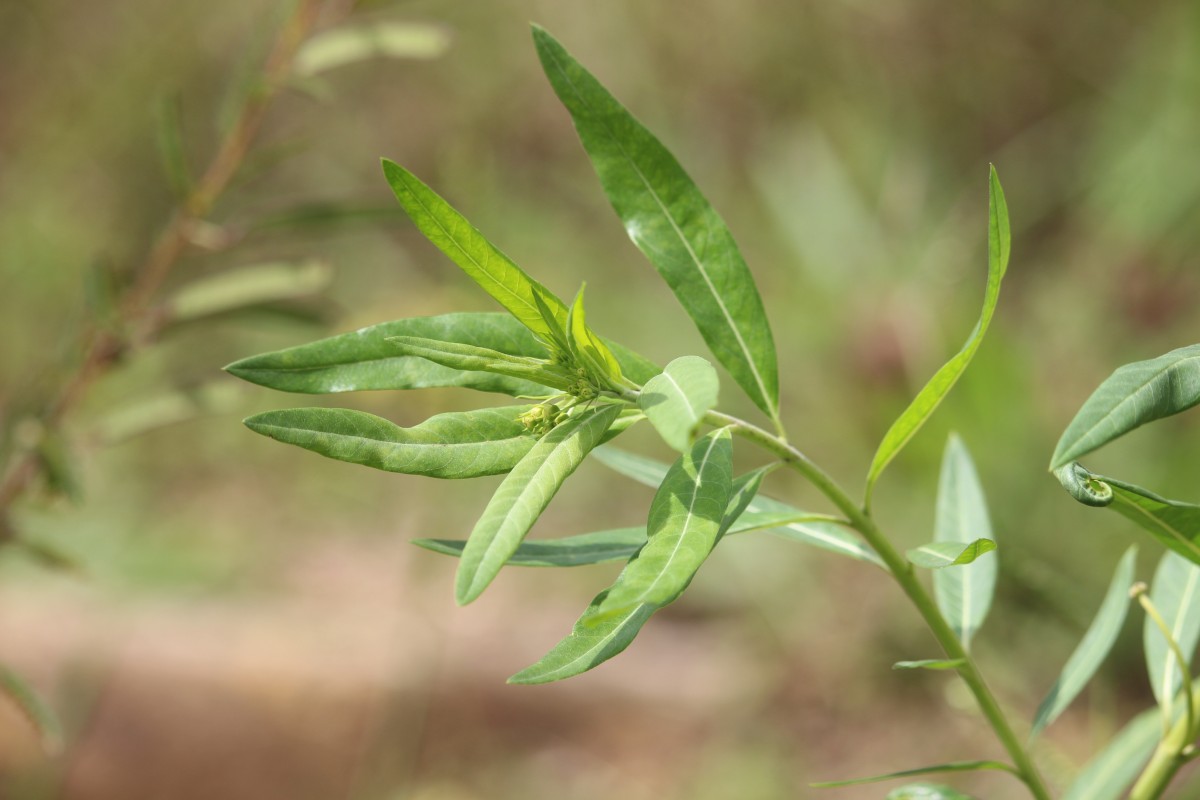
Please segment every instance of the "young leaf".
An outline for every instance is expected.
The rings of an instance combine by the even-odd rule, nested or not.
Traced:
[[[619,560],[628,560],[646,543],[646,531],[644,527],[630,527],[596,532],[555,539],[531,541],[523,541],[506,563],[511,566],[552,567],[565,567],[587,565]],[[415,539],[413,543],[429,550],[456,557],[460,556],[466,544],[466,540],[430,539]]]
[[[19,675],[7,666],[0,665],[0,693],[8,698],[19,710],[38,733],[43,747],[48,754],[55,755],[61,750],[63,742],[62,727],[55,713]]]
[[[967,543],[954,541],[929,543],[907,551],[906,556],[909,562],[919,567],[931,569],[942,569],[948,567],[968,565],[975,561],[980,556],[996,549],[995,542],[989,539],[977,539]]]
[[[588,328],[583,302],[585,286],[579,290],[568,314],[567,334],[568,350],[577,364],[581,366],[603,386],[613,388],[622,385],[622,376],[620,366],[615,357],[601,339]]]
[[[994,166],[990,168],[989,185],[988,275],[981,315],[975,327],[960,351],[937,371],[886,433],[874,457],[868,473],[866,495],[868,505],[874,484],[883,471],[933,413],[963,373],[975,355],[991,322],[998,301],[1001,284],[1009,261],[1011,238],[1008,212],[1000,182]]]
[[[1040,705],[1034,721],[1031,738],[1054,721],[1057,717],[1075,698],[1096,672],[1116,640],[1126,615],[1129,601],[1128,593],[1133,581],[1137,547],[1130,547],[1120,561],[1100,609],[1080,643],[1068,660],[1055,684]]]
[[[441,478],[470,478],[509,472],[538,442],[519,419],[531,406],[509,407],[439,414],[411,428],[402,428],[387,420],[365,412],[343,409],[311,408],[286,409],[259,414],[246,419],[244,423],[251,430],[276,440],[301,447],[331,458],[387,471]]]
[[[647,544],[628,565],[611,589],[599,612],[603,614],[647,603],[661,607],[671,602],[683,592],[716,543],[733,493],[731,434],[723,427],[704,436],[672,466],[655,496],[649,512]]]
[[[331,69],[373,58],[428,59],[439,57],[451,43],[448,31],[440,25],[406,22],[379,21],[368,25],[342,26],[323,31],[308,39],[298,51],[293,66],[293,73],[300,78],[308,78]]]
[[[971,796],[963,793],[951,787],[940,784],[922,783],[916,783],[894,789],[886,796],[885,800],[976,800]]]
[[[487,372],[527,381],[565,391],[578,382],[578,378],[563,367],[542,359],[514,356],[483,347],[409,336],[388,338],[398,352],[407,356],[422,358],[445,367],[456,370]]]
[[[930,670],[947,670],[956,669],[962,666],[967,662],[963,659],[924,659],[926,660],[906,661],[896,662],[891,669],[896,670],[927,669]]]
[[[952,434],[946,445],[940,474],[935,523],[935,542],[969,542],[977,537],[992,541],[993,535],[985,498],[978,476],[968,451],[958,436]],[[939,609],[968,650],[973,635],[982,625],[992,602],[996,577],[997,559],[993,556],[980,559],[959,569],[940,570],[934,573],[933,579],[935,596]]]
[[[1132,720],[1098,753],[1084,766],[1063,796],[1061,800],[1120,800],[1125,794],[1125,790],[1135,779],[1149,760],[1162,734],[1161,719],[1154,708],[1140,714]]]
[[[165,313],[171,322],[186,322],[213,316],[246,307],[312,296],[327,288],[333,275],[328,265],[314,261],[301,263],[274,263],[245,267],[197,280],[183,287],[166,304]]]
[[[566,306],[546,288],[531,278],[489,241],[443,199],[403,167],[385,159],[382,163],[385,175],[402,207],[425,236],[470,277],[544,342],[551,343],[565,331],[568,312]],[[548,325],[535,301],[535,296],[552,311],[556,325]]]
[[[1160,561],[1151,586],[1150,599],[1170,630],[1173,639],[1187,658],[1192,660],[1200,633],[1200,566],[1169,550]],[[1183,683],[1184,674],[1176,657],[1159,628],[1151,618],[1147,616],[1143,633],[1144,649],[1148,672],[1154,695],[1160,705],[1169,709],[1172,701]]]
[[[460,561],[456,579],[456,599],[461,606],[477,598],[509,559],[564,481],[569,477],[616,419],[621,409],[619,405],[604,405],[583,411],[550,431],[522,458],[500,485],[471,534]]]
[[[715,369],[705,359],[694,356],[684,356],[669,363],[661,374],[648,382],[639,395],[638,404],[667,444],[682,453],[690,448],[696,432],[706,413],[717,405],[719,384]]]
[[[534,26],[533,35],[541,63],[552,87],[569,112],[609,200],[632,239],[667,282],[713,352],[751,399],[774,420],[778,420],[778,382],[774,343],[754,280],[725,224],[670,152],[544,29]]]
[[[1051,459],[1051,471],[1056,470],[1113,440],[1146,423],[1182,412],[1200,403],[1200,344],[1177,349],[1157,358],[1122,366],[1100,385],[1084,404],[1064,432]]]
[[[922,775],[949,772],[962,772],[992,770],[1004,771],[1016,774],[1016,770],[1009,765],[1001,762],[988,760],[953,762],[857,779],[814,783],[809,785],[813,788],[834,788],[866,784]]]

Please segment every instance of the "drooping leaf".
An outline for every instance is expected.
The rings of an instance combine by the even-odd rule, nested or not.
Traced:
[[[951,787],[942,784],[919,783],[893,789],[884,800],[976,800],[971,796],[963,793]]]
[[[886,433],[874,457],[868,473],[866,495],[868,504],[875,483],[882,472],[929,418],[967,368],[979,347],[994,315],[1002,282],[1009,260],[1011,237],[1008,212],[1000,183],[994,166],[990,168],[989,187],[988,274],[981,315],[975,327],[960,351],[938,370]]]
[[[425,359],[434,363],[454,370],[488,372],[555,388],[567,392],[579,379],[563,367],[542,359],[508,355],[498,351],[473,345],[440,341],[418,337],[402,336],[388,339],[400,354]]]
[[[680,452],[690,449],[694,437],[706,413],[717,405],[719,384],[715,369],[705,359],[694,356],[684,356],[669,363],[661,374],[650,380],[639,395],[638,404],[667,444]]]
[[[1064,432],[1051,459],[1051,471],[1056,470],[1113,440],[1146,423],[1182,412],[1200,403],[1200,344],[1177,349],[1154,359],[1128,364],[1119,368],[1099,386],[1084,404]]]
[[[582,367],[602,386],[615,388],[622,386],[622,376],[620,366],[616,358],[604,343],[587,325],[583,302],[585,287],[581,287],[568,314],[567,335],[568,350],[576,363]]]
[[[953,541],[929,543],[907,551],[906,556],[909,562],[919,567],[933,569],[970,565],[980,556],[996,549],[995,542],[989,539],[977,539],[967,543]]]
[[[778,420],[778,381],[774,344],[757,287],[727,227],[671,153],[546,31],[534,25],[533,34],[539,57],[552,87],[569,112],[609,200],[632,239],[667,282],[717,358],[749,396],[772,419]]]
[[[1200,633],[1200,566],[1169,550],[1160,561],[1151,584],[1150,599],[1160,614],[1183,654],[1192,661]],[[1184,682],[1184,671],[1157,624],[1147,615],[1142,633],[1148,673],[1155,698],[1170,713],[1171,702]],[[1191,663],[1185,665],[1190,673]]]
[[[866,784],[922,775],[951,772],[961,772],[997,770],[1015,773],[1014,768],[1007,764],[1001,762],[989,760],[955,762],[895,772],[863,778],[847,780],[813,783],[809,785],[814,788],[833,788]]]
[[[172,323],[186,322],[209,317],[246,307],[313,296],[325,289],[331,281],[332,272],[326,263],[311,261],[299,263],[275,263],[250,266],[224,272],[194,281],[184,286],[166,302],[164,312]]]
[[[1118,800],[1125,796],[1125,790],[1135,779],[1149,760],[1162,734],[1161,719],[1154,708],[1140,714],[1128,723],[1113,739],[1084,766],[1063,796],[1061,800]]]
[[[595,532],[555,539],[523,541],[506,563],[511,566],[550,567],[566,567],[587,565],[629,559],[646,543],[646,531],[644,527],[630,527]],[[466,545],[466,540],[434,539],[415,539],[413,543],[429,550],[443,554],[458,557]]]
[[[44,750],[51,755],[55,755],[61,750],[63,743],[62,727],[56,714],[28,684],[12,669],[4,665],[0,665],[0,693],[11,701],[34,728],[38,734]]]
[[[323,31],[308,39],[299,50],[293,63],[293,73],[300,78],[308,78],[331,69],[374,58],[413,59],[433,59],[443,54],[451,42],[448,31],[440,25],[412,22],[379,21],[364,25],[344,25]]]
[[[301,408],[272,411],[250,417],[243,423],[252,430],[276,440],[301,447],[331,458],[387,471],[441,478],[471,478],[508,472],[538,443],[519,419],[531,406],[513,406],[464,412],[453,412],[436,415],[413,427],[404,428],[372,414],[347,409]]]
[[[509,559],[564,481],[569,477],[617,418],[621,408],[614,404],[587,409],[562,423],[541,438],[511,471],[498,488],[469,537],[460,562],[456,579],[456,599],[461,606],[477,598]]]
[[[765,529],[771,534],[870,563],[885,568],[881,559],[857,534],[822,515],[808,512],[769,497],[758,494],[750,504],[749,512],[777,514],[792,521]],[[613,447],[600,447],[593,452],[594,457],[615,471],[647,486],[657,487],[667,472],[667,464]]]
[[[946,670],[956,669],[962,666],[967,662],[963,659],[924,659],[926,660],[904,661],[897,662],[892,666],[893,670],[909,670],[913,669]]]
[[[566,330],[568,310],[561,300],[527,274],[488,240],[442,198],[403,167],[386,159],[382,162],[385,175],[402,207],[424,235],[471,278],[544,342],[550,344]],[[556,324],[552,327],[547,324],[534,299],[535,295],[553,314]]]
[[[959,437],[952,434],[947,443],[941,467],[935,523],[935,542],[970,542],[975,539],[994,540],[984,493],[969,452]],[[990,607],[995,587],[997,560],[995,556],[981,558],[960,568],[936,571],[933,577],[935,599],[941,612],[967,650],[974,634],[982,625]]]
[[[1137,547],[1130,547],[1121,558],[1101,607],[1080,643],[1069,658],[1058,679],[1039,707],[1034,721],[1031,737],[1035,736],[1052,722],[1075,698],[1095,673],[1115,642],[1125,618],[1129,602],[1128,593],[1133,581]]]

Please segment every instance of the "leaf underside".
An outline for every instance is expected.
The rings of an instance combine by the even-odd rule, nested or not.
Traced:
[[[638,397],[638,405],[668,445],[680,452],[688,450],[705,414],[717,406],[719,385],[715,369],[705,359],[694,356],[684,356],[669,363],[661,374],[648,381]]]

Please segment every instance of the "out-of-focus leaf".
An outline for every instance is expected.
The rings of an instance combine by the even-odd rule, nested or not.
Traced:
[[[107,444],[114,444],[171,425],[188,421],[207,415],[225,413],[237,407],[244,395],[242,387],[227,379],[212,381],[191,389],[180,389],[133,400],[101,417],[96,424],[95,431],[100,440]]]
[[[616,419],[622,408],[614,404],[587,409],[556,427],[540,439],[512,470],[498,488],[469,537],[460,562],[456,579],[456,598],[459,604],[466,604],[478,597],[517,549],[532,526],[566,479],[571,475]]]
[[[53,495],[64,497],[72,503],[80,503],[83,499],[83,487],[72,448],[59,430],[44,427],[38,440],[35,452],[40,463],[47,490]]]
[[[187,322],[251,306],[314,296],[327,288],[333,275],[328,265],[320,262],[306,262],[297,264],[285,263],[264,264],[236,269],[194,281],[180,289],[165,305],[165,312],[171,323]]]
[[[941,569],[949,567],[968,565],[975,561],[980,556],[996,549],[995,542],[989,539],[977,539],[966,543],[955,541],[937,542],[929,543],[907,551],[906,556],[910,563],[923,568],[934,569]]]
[[[757,288],[729,230],[672,154],[545,30],[534,25],[533,36],[545,72],[553,88],[571,116],[605,192],[632,239],[668,283],[717,358],[752,399],[772,419],[778,421],[778,381],[774,343]]]
[[[419,59],[431,59],[443,55],[450,43],[450,33],[441,25],[413,22],[381,21],[368,24],[344,25],[321,32],[306,41],[297,54],[293,66],[294,74],[304,79],[335,68],[374,58]]]
[[[256,220],[251,223],[251,231],[266,231],[282,229],[293,230],[303,230],[313,228],[323,228],[360,223],[364,224],[401,217],[403,211],[392,204],[385,207],[340,204],[334,203],[310,203],[288,209]]]
[[[7,666],[0,665],[0,693],[7,697],[20,710],[37,732],[44,748],[48,754],[55,755],[61,751],[63,743],[62,728],[57,716],[54,712],[23,679]]]
[[[1185,411],[1200,403],[1200,343],[1175,350],[1154,359],[1128,364],[1119,368],[1097,388],[1080,409],[1059,440],[1051,460],[1051,471],[1057,470],[1088,453],[1146,423]]]
[[[249,417],[244,424],[251,430],[276,440],[301,447],[331,458],[393,472],[440,478],[470,478],[509,472],[538,442],[519,419],[531,406],[514,406],[436,415],[413,427],[403,428],[372,414],[347,409],[301,408],[272,411]]]
[[[1128,723],[1111,741],[1084,766],[1063,796],[1061,800],[1119,800],[1124,797],[1125,789],[1133,782],[1150,758],[1162,734],[1161,719],[1154,708],[1140,714]]]
[[[382,163],[385,175],[402,207],[423,234],[473,280],[549,346],[565,336],[568,310],[561,300],[527,274],[488,240],[442,198],[407,170],[385,158]],[[555,325],[548,325],[538,307],[538,301],[552,312]]]
[[[1200,635],[1200,566],[1169,550],[1162,558],[1156,570],[1150,592],[1150,600],[1158,611],[1182,653],[1191,661]],[[1184,680],[1184,673],[1172,649],[1154,620],[1146,616],[1143,633],[1143,641],[1148,673],[1155,698],[1170,713],[1172,702]]]
[[[809,785],[815,788],[833,788],[866,784],[922,775],[940,773],[997,770],[1015,773],[1014,768],[1007,764],[1001,762],[989,760],[953,762],[926,767],[900,771],[858,779],[813,783]],[[955,797],[960,795],[949,795]]]
[[[422,358],[445,367],[461,371],[477,371],[497,374],[566,391],[578,382],[578,378],[564,367],[543,359],[514,356],[483,347],[452,342],[443,342],[419,337],[403,336],[388,339],[400,354]]]
[[[984,493],[969,453],[959,437],[953,434],[947,442],[940,475],[935,524],[935,540],[939,542],[968,542],[981,537],[985,541],[994,541]],[[935,598],[941,612],[968,650],[973,633],[981,627],[990,607],[995,587],[997,558],[993,556],[983,558],[957,569],[939,570],[933,576]]]
[[[930,417],[969,365],[980,345],[993,317],[1009,259],[1011,239],[1008,211],[999,179],[993,165],[990,169],[989,185],[988,275],[982,311],[978,322],[961,350],[937,371],[886,433],[874,457],[868,473],[866,492],[866,498],[868,505],[873,487],[882,472]]]
[[[1129,601],[1128,593],[1133,581],[1137,548],[1131,546],[1121,559],[1100,609],[1080,643],[1068,660],[1055,684],[1040,705],[1034,721],[1031,738],[1054,721],[1057,717],[1075,698],[1095,673],[1115,642],[1125,618]]]
[[[548,540],[523,541],[506,563],[510,566],[552,567],[580,566],[619,560],[626,560],[636,553],[646,542],[646,531],[644,527],[630,527],[595,532]],[[460,557],[467,540],[434,539],[414,539],[414,544],[435,552],[456,557]]]
[[[956,669],[962,666],[967,662],[963,659],[924,659],[926,660],[903,661],[897,662],[892,666],[893,670],[909,670],[913,669],[946,670]]]
[[[638,404],[667,444],[680,452],[688,450],[706,413],[717,405],[719,384],[715,369],[705,359],[694,356],[684,356],[669,363],[661,374],[650,380],[639,395]]]
[[[963,793],[951,787],[942,784],[918,783],[894,789],[886,796],[885,800],[976,800],[971,796]]]
[[[175,94],[161,99],[156,108],[156,140],[165,175],[172,190],[178,198],[186,198],[191,191],[193,180],[184,149],[182,131],[182,103],[179,95]]]

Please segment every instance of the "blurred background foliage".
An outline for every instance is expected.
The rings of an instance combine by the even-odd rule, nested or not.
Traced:
[[[27,677],[64,719],[64,751],[47,757],[16,711],[0,707],[0,773],[12,798],[789,798],[809,796],[808,782],[997,753],[951,676],[890,672],[892,661],[933,656],[933,642],[872,568],[766,537],[731,540],[706,566],[685,598],[659,616],[624,656],[562,686],[508,687],[502,681],[555,643],[614,566],[505,574],[477,605],[453,607],[450,561],[406,545],[415,536],[463,536],[494,487],[381,474],[279,446],[242,429],[240,416],[270,407],[331,402],[412,424],[438,411],[487,404],[486,396],[444,392],[300,398],[235,385],[219,368],[235,358],[383,320],[492,306],[402,218],[377,167],[380,155],[395,159],[432,184],[528,271],[563,297],[588,280],[589,323],[657,361],[705,350],[689,321],[622,231],[535,60],[526,23],[547,26],[675,151],[737,235],[765,298],[780,353],[785,417],[793,442],[855,487],[887,425],[974,324],[985,271],[987,162],[997,163],[1013,214],[1014,254],[997,320],[971,371],[878,487],[875,513],[906,547],[930,539],[938,460],[949,430],[965,437],[987,486],[1002,563],[998,603],[976,646],[985,670],[1016,717],[1028,719],[1098,605],[1118,555],[1132,538],[1143,542],[1140,575],[1149,576],[1159,548],[1117,517],[1079,507],[1044,470],[1055,440],[1082,400],[1117,365],[1198,341],[1200,6],[1187,0],[1033,2],[698,0],[688,3],[409,0],[360,2],[349,21],[390,34],[325,43],[269,108],[261,137],[174,269],[157,307],[201,309],[128,356],[90,390],[56,442],[76,490],[36,493],[14,508],[13,526],[26,541],[75,562],[74,569],[50,570],[25,547],[0,551],[0,659]],[[271,0],[193,2],[12,0],[0,3],[0,401],[9,453],[20,446],[22,428],[77,365],[81,331],[104,310],[104,285],[138,265],[172,212],[182,180],[208,163],[290,9]],[[1039,755],[1052,781],[1065,778],[1137,709],[1150,704],[1133,613],[1120,649],[1095,685],[1047,736]],[[1089,466],[1194,502],[1199,419],[1192,413],[1150,427],[1094,456]],[[587,463],[536,529],[551,536],[642,522],[651,493]],[[765,490],[822,509],[814,491],[778,472]],[[1023,796],[1003,775],[959,782],[989,799]],[[225,310],[221,293],[254,294],[270,302]],[[646,431],[633,431],[625,446],[666,457]],[[866,786],[825,796],[873,799],[884,792]],[[753,417],[727,380],[723,404]]]

